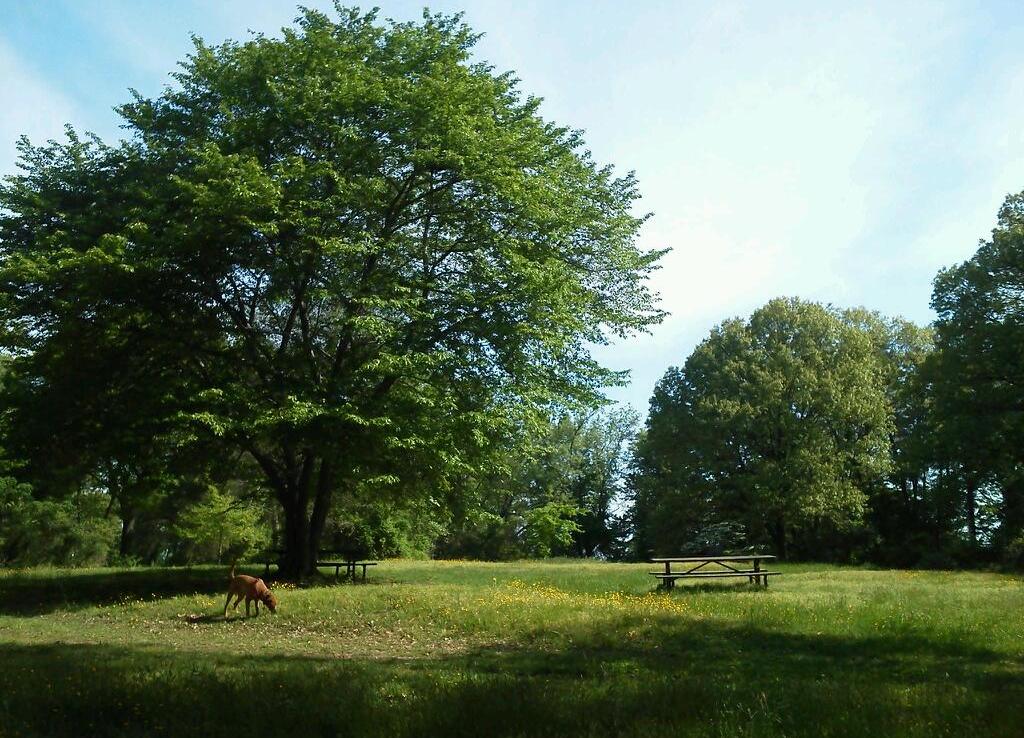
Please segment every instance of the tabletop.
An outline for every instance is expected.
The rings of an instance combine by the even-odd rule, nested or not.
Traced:
[[[712,562],[721,561],[747,561],[773,559],[777,558],[773,555],[759,554],[749,554],[745,555],[729,555],[717,556],[713,555],[694,557],[668,558],[653,558],[648,561],[653,562],[662,563],[667,562],[697,562],[708,561]]]

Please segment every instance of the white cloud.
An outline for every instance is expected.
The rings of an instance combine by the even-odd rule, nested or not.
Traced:
[[[17,156],[16,143],[20,136],[27,135],[34,144],[40,144],[49,139],[62,137],[65,123],[75,120],[76,111],[74,104],[15,54],[11,48],[0,39],[0,79],[3,83],[0,87],[0,110],[4,111],[0,117],[0,174],[15,173]]]

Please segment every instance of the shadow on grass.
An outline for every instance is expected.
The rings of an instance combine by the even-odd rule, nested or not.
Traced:
[[[1010,706],[1024,702],[1020,662],[984,648],[908,635],[865,638],[789,634],[755,628],[726,628],[687,620],[648,633],[643,643],[624,642],[626,634],[643,625],[643,619],[624,618],[612,627],[574,632],[572,645],[515,645],[438,658],[402,660],[345,659],[260,652],[258,644],[247,643],[231,653],[214,654],[154,648],[72,645],[0,645],[0,725],[16,734],[77,735],[237,735],[239,713],[260,736],[295,735],[368,736],[792,736],[1019,736],[1024,734],[1024,715]]]
[[[181,617],[181,619],[188,624],[204,624],[223,623],[235,619],[239,619],[236,617],[226,616],[222,614],[190,614]]]
[[[220,624],[243,621],[255,618],[273,618],[277,616],[272,613],[268,613],[261,609],[260,614],[256,616],[255,612],[247,616],[244,611],[239,612],[229,609],[226,616],[220,613],[212,614],[188,614],[179,616],[180,620],[191,625],[214,624]]]
[[[658,591],[673,595],[679,595],[684,596],[690,593],[719,593],[740,592],[745,593],[758,592],[769,593],[769,589],[763,586],[746,582],[707,582],[691,581],[689,582],[677,582],[670,591],[658,586],[654,588]]]
[[[225,595],[228,581],[227,569],[222,567],[177,568],[156,567],[112,571],[38,570],[14,571],[0,578],[0,614],[29,616],[47,613],[62,609],[72,610],[133,600],[152,600],[172,598],[183,595]],[[342,582],[324,578],[319,578],[299,585],[303,587],[341,586]],[[240,568],[239,572],[259,576],[258,567]]]
[[[223,569],[205,568],[145,568],[111,571],[62,571],[30,570],[23,572],[14,572],[0,578],[0,614],[29,615],[43,614],[60,609],[75,609],[139,599],[147,600],[169,598],[187,594],[211,594],[226,591],[227,575]]]

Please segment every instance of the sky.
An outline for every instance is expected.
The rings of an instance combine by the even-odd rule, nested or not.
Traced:
[[[465,12],[465,21],[483,35],[476,53],[499,71],[515,70],[524,91],[544,98],[542,115],[583,131],[596,161],[637,173],[643,198],[638,209],[653,214],[640,233],[642,247],[672,249],[651,281],[670,316],[650,333],[596,351],[605,365],[631,371],[631,384],[609,394],[645,412],[653,386],[670,365],[680,365],[711,328],[728,317],[745,316],[775,296],[795,296],[841,306],[861,306],[924,323],[934,319],[929,307],[932,280],[939,269],[969,258],[991,230],[1004,196],[1024,189],[1024,17],[1018,2],[740,2],[482,1],[431,3],[433,12]],[[274,34],[296,16],[296,4],[265,0],[0,1],[0,175],[15,171],[15,139],[25,133],[36,144],[61,135],[65,122],[113,141],[121,134],[113,107],[128,100],[130,87],[149,97],[159,95],[196,35],[210,42],[246,38],[252,31]],[[380,1],[382,16],[405,20],[421,16],[423,2]]]

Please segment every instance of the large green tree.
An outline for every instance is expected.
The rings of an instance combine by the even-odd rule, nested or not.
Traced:
[[[744,527],[749,543],[770,543],[785,557],[793,540],[807,540],[859,520],[865,508],[868,486],[888,470],[892,415],[886,399],[881,366],[869,337],[835,312],[817,304],[793,299],[777,299],[760,308],[747,320],[727,320],[696,348],[683,367],[670,369],[656,387],[645,432],[638,443],[635,481],[637,544],[641,554],[674,551],[707,529],[733,522]],[[816,555],[804,545],[798,553]]]
[[[936,439],[947,462],[951,484],[955,485],[971,539],[977,540],[977,512],[980,492],[994,484],[998,501],[998,540],[1006,544],[1024,532],[1024,332],[1024,193],[1008,197],[999,213],[997,226],[971,259],[939,273],[934,284],[932,306],[936,313],[936,352],[930,370],[933,391]]]
[[[24,172],[0,190],[3,309],[25,393],[36,398],[63,379],[60,367],[84,357],[109,371],[90,374],[88,391],[136,416],[157,426],[155,435],[241,448],[258,464],[284,515],[285,575],[309,572],[334,494],[417,474],[441,489],[450,470],[465,471],[491,436],[513,431],[519,416],[559,400],[592,403],[601,387],[619,378],[590,358],[589,345],[643,329],[660,319],[644,281],[660,255],[637,249],[636,183],[592,162],[579,133],[541,119],[538,100],[520,93],[515,78],[471,59],[476,36],[457,17],[425,16],[421,23],[379,22],[374,15],[338,8],[334,17],[307,10],[282,35],[196,48],[176,75],[177,84],[156,99],[137,98],[121,108],[129,138],[117,148],[71,144],[23,149]],[[76,438],[112,438],[117,417],[84,412],[65,419]]]

